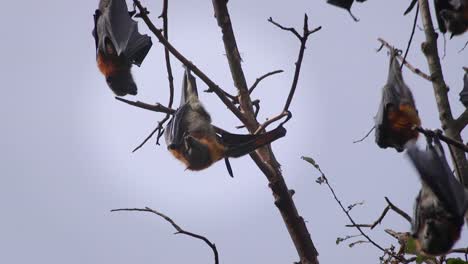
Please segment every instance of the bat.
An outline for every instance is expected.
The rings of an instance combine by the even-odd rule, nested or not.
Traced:
[[[98,68],[105,77],[108,85],[115,94],[119,96],[124,96],[128,94],[133,95],[137,95],[137,87],[133,79],[131,72],[132,63],[140,67],[152,45],[151,37],[145,35],[141,35],[138,31],[137,22],[133,20],[127,6],[125,0],[100,0],[99,7],[95,12],[94,17],[94,28],[92,34],[95,40],[96,52],[96,57]]]
[[[358,20],[353,14],[352,15],[351,8],[354,2],[354,0],[327,0],[327,3],[344,9],[348,11],[348,12],[355,21],[359,21]],[[368,0],[356,0],[357,2],[361,2],[361,3],[366,1]]]
[[[464,87],[462,91],[461,91],[459,95],[460,95],[460,100],[466,108],[467,106],[468,108],[468,68],[465,68],[464,81]]]
[[[448,30],[451,34],[450,38],[453,38],[454,36],[461,35],[468,30],[468,0],[443,0],[445,1],[439,0],[435,2],[449,2],[437,11],[437,4],[436,7],[436,12],[439,14],[438,19],[439,27],[442,33],[446,33]]]
[[[426,151],[420,151],[415,144],[410,143],[407,149],[407,153],[412,163],[416,169],[420,177],[422,183],[422,187],[416,199],[412,227],[412,237],[415,238],[417,249],[425,255],[437,256],[446,254],[453,246],[459,238],[464,222],[464,216],[468,206],[468,197],[465,189],[462,185],[454,176],[448,164],[442,147],[438,138],[434,138],[434,146],[429,140]]]
[[[375,140],[378,146],[382,148],[390,147],[395,149],[399,152],[403,151],[405,144],[410,140],[418,138],[418,133],[414,128],[415,126],[419,127],[421,123],[415,104],[412,93],[408,86],[404,83],[399,62],[396,57],[399,50],[391,49],[389,72],[387,82],[382,91],[382,97],[377,114],[375,118]]]
[[[231,157],[236,158],[248,154],[258,148],[266,145],[286,135],[286,129],[282,126],[268,132],[257,135],[241,135],[225,132],[217,134],[212,124],[210,115],[199,100],[198,95],[196,80],[191,74],[190,70],[186,68],[183,80],[181,102],[179,107],[165,128],[165,139],[168,149],[176,159],[180,160],[185,165],[187,169],[197,171],[202,170],[210,166],[217,161],[224,158],[230,175],[233,176],[231,167],[227,159]]]
[[[468,30],[468,0],[434,0],[434,5],[436,17],[438,24],[439,29],[444,35],[448,30],[451,34],[450,39],[454,36],[462,34]],[[409,7],[407,9],[404,14],[407,14],[413,9],[417,2],[417,0],[412,0]]]

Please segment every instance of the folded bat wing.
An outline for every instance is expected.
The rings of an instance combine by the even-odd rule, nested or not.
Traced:
[[[227,157],[240,157],[244,155],[248,154],[253,151],[260,147],[264,146],[286,135],[286,130],[283,126],[279,126],[273,130],[262,134],[256,135],[243,135],[227,133],[228,132],[220,134],[220,139],[225,146],[227,147],[226,154]]]
[[[455,216],[460,217],[464,215],[466,210],[468,207],[468,199],[464,187],[455,178],[448,164],[444,154],[443,149],[438,139],[434,139],[434,145],[428,142],[428,147],[426,151],[420,151],[414,143],[410,145],[407,152],[409,157],[419,174],[421,179],[432,191],[434,193],[445,209]]]
[[[138,31],[137,22],[130,17],[125,0],[110,0],[110,3],[102,10],[96,10],[95,19],[95,29],[93,30],[93,34],[96,39],[96,48],[99,50],[105,51],[105,43],[106,39],[110,40],[114,47],[118,56],[122,55],[135,65],[140,66],[152,46],[151,38],[146,35],[141,35]]]

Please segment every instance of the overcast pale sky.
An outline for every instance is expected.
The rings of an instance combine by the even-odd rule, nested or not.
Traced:
[[[130,107],[115,100],[95,64],[95,48],[91,33],[97,1],[44,0],[40,1],[4,1],[1,22],[3,61],[1,68],[4,92],[0,112],[2,117],[0,177],[0,263],[114,263],[212,263],[212,252],[202,242],[180,235],[174,236],[172,227],[157,216],[141,213],[109,213],[113,208],[149,206],[169,215],[183,228],[206,236],[218,245],[221,263],[291,263],[299,259],[272,198],[266,179],[248,156],[231,161],[236,177],[230,179],[222,161],[201,172],[185,171],[183,166],[168,153],[164,144],[156,147],[153,141],[137,153],[130,152],[154,127],[162,115]],[[385,206],[384,195],[407,212],[412,212],[413,201],[419,188],[418,177],[405,156],[389,149],[381,150],[375,144],[372,136],[361,144],[351,144],[370,129],[380,100],[381,88],[387,79],[388,57],[386,52],[375,53],[379,36],[400,48],[406,47],[414,15],[402,16],[409,1],[369,1],[364,4],[356,3],[353,12],[361,21],[355,24],[345,11],[328,5],[324,1],[240,1],[230,0],[229,7],[248,83],[252,84],[258,76],[279,68],[286,71],[262,82],[252,96],[262,100],[260,121],[278,113],[288,93],[300,43],[289,33],[279,30],[266,21],[270,16],[284,25],[301,28],[304,13],[308,13],[312,28],[321,25],[323,29],[309,38],[298,89],[291,108],[293,119],[286,125],[288,135],[272,144],[289,187],[296,190],[295,202],[308,227],[319,253],[320,263],[377,263],[381,252],[366,244],[350,248],[345,244],[335,245],[336,238],[356,234],[355,230],[344,227],[348,222],[326,188],[315,183],[318,174],[300,158],[303,154],[314,157],[328,176],[345,204],[366,201],[363,205],[351,211],[357,222],[373,222]],[[170,39],[174,45],[228,92],[235,92],[225,57],[220,31],[214,18],[211,1],[189,0],[170,0]],[[154,45],[141,68],[134,67],[133,72],[139,88],[138,100],[165,103],[169,94],[162,46],[153,38]],[[447,41],[446,56],[442,62],[454,113],[458,115],[465,108],[458,102],[458,94],[462,87],[462,66],[466,66],[468,50],[457,54],[467,40],[466,36]],[[434,128],[440,127],[431,84],[405,69],[403,75],[414,94],[424,127]],[[214,94],[202,94],[201,99],[211,113],[215,124],[235,133],[238,122]],[[383,246],[397,243],[382,231],[385,227],[405,232],[410,227],[403,219],[390,213],[382,225],[369,234]],[[426,62],[419,49],[424,33],[417,29],[408,61],[427,73]],[[143,1],[157,25],[162,1]],[[180,88],[183,69],[180,63],[173,60],[175,87]],[[467,246],[468,235],[465,231],[459,246]],[[145,25],[139,22],[140,31],[149,33]],[[176,105],[180,93],[176,89]],[[206,87],[199,81],[200,90]]]

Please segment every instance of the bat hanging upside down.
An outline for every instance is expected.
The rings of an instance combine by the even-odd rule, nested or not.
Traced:
[[[179,107],[167,125],[165,132],[165,138],[168,150],[179,160],[183,162],[189,170],[202,170],[210,166],[217,161],[224,158],[230,175],[232,176],[232,171],[227,159],[230,157],[239,157],[248,154],[258,148],[266,145],[286,135],[286,129],[282,126],[263,134],[255,135],[241,135],[224,132],[218,135],[211,123],[211,117],[199,100],[195,78],[191,74],[190,70],[186,68],[183,81],[181,102]]]
[[[408,86],[404,83],[400,66],[396,57],[398,50],[392,49],[390,57],[390,68],[387,82],[383,89],[381,102],[375,119],[376,125],[376,142],[381,148],[394,147],[399,153],[403,150],[406,143],[412,139],[417,139],[418,133],[413,127],[419,127],[421,123],[418,114],[411,91]]]
[[[428,146],[426,151],[420,151],[412,141],[408,143],[407,152],[414,166],[418,172],[422,183],[422,187],[416,199],[412,227],[412,235],[416,242],[417,249],[424,254],[434,256],[443,255],[449,252],[455,243],[459,238],[464,222],[464,216],[468,206],[468,197],[465,189],[462,185],[454,176],[448,164],[442,147],[438,138],[434,138],[434,145],[428,141]]]
[[[131,17],[131,12],[129,12],[125,0],[101,0],[99,4],[99,9],[96,10],[94,17],[95,26],[93,31],[96,47],[96,57],[98,68],[105,77],[108,85],[115,94],[119,96],[124,96],[128,94],[137,95],[137,87],[133,79],[131,72],[131,68],[132,64],[140,66],[150,49],[152,45],[150,37],[146,35],[141,35],[138,31],[137,23]]]
[[[448,30],[451,34],[450,39],[454,36],[461,35],[468,30],[468,0],[434,0],[434,6],[439,29],[444,35]],[[405,12],[405,15],[409,13],[417,3],[417,0],[412,0],[411,4]]]

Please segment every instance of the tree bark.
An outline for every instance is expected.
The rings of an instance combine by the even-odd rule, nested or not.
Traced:
[[[463,142],[462,138],[460,134],[461,129],[458,120],[454,120],[451,110],[450,103],[448,99],[448,93],[449,89],[444,80],[442,69],[438,52],[437,42],[438,34],[435,32],[431,17],[428,1],[426,0],[419,0],[419,4],[426,40],[422,45],[422,50],[427,60],[432,81],[434,93],[439,113],[439,117],[444,133],[449,137],[459,142]],[[468,164],[465,153],[463,150],[449,145],[453,163],[456,168],[457,176],[464,186],[468,188]]]
[[[310,235],[303,219],[299,214],[292,198],[292,191],[289,190],[285,182],[279,165],[270,147],[264,147],[251,154],[251,157],[267,178],[275,200],[275,204],[279,210],[300,258],[301,264],[318,264],[318,253],[313,243]],[[227,58],[234,83],[238,91],[240,108],[247,120],[246,127],[253,134],[259,126],[259,124],[255,117],[251,99],[241,64],[241,59],[235,38],[227,6],[227,0],[212,0],[215,14],[218,24],[222,31],[222,36]]]

